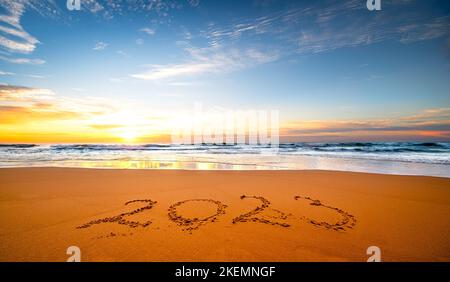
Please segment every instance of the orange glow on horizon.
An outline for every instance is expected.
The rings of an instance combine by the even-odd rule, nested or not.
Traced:
[[[17,98],[5,90],[2,93],[8,101],[0,105],[0,143],[102,143],[125,144],[154,143],[170,143],[172,127],[187,120],[182,114],[175,111],[170,114],[149,113],[144,109],[127,105],[110,105],[105,102],[82,100],[73,101],[68,99],[58,100],[52,100],[47,97],[47,103],[36,103],[34,99]],[[387,119],[359,120],[327,120],[305,121],[282,121],[280,125],[280,142],[305,142],[376,141],[391,141],[450,140],[450,132],[445,130],[434,130],[438,127],[450,127],[450,108],[432,110],[428,109],[413,116]],[[425,126],[430,126],[430,130],[423,130]]]

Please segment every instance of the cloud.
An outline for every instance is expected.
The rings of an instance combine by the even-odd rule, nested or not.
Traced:
[[[406,24],[400,23],[392,25],[392,21],[372,20],[367,23],[363,22],[362,19],[355,19],[354,22],[349,24],[344,27],[337,28],[337,23],[333,25],[334,21],[330,21],[318,31],[313,28],[303,30],[299,37],[297,52],[302,54],[309,53],[318,53],[327,52],[342,48],[355,47],[373,44],[385,41],[394,40],[403,43],[410,43],[420,41],[429,40],[441,37],[447,34],[450,29],[450,16],[446,16],[433,19],[416,24]]]
[[[371,139],[377,138],[385,141],[390,139],[403,140],[419,139],[424,137],[450,141],[450,108],[440,108],[438,109],[426,109],[415,115],[386,119],[363,120],[319,121],[298,121],[285,124],[282,129],[281,135],[292,140],[303,141],[339,140],[344,139],[348,140]]]
[[[34,121],[46,121],[68,119],[73,119],[82,117],[83,116],[79,113],[71,111],[61,111],[53,109],[49,110],[44,108],[36,107],[25,107],[3,106],[0,105],[0,124],[4,125],[7,124],[22,124]]]
[[[109,78],[109,81],[113,83],[120,83],[124,81],[124,79],[120,78]]]
[[[42,79],[47,78],[47,76],[34,74],[26,74],[28,75],[24,75],[31,78]]]
[[[196,7],[200,4],[200,0],[187,0],[187,1],[192,7]]]
[[[440,37],[444,36],[449,35],[450,27],[450,16],[445,16],[441,17],[438,17],[431,20],[422,24],[409,24],[400,26],[397,31],[400,37],[400,41],[403,43],[409,43],[419,41],[429,40]]]
[[[10,72],[0,71],[0,75],[5,76],[10,75],[14,75],[14,73]]]
[[[0,85],[0,101],[29,102],[34,102],[34,99],[40,99],[40,100],[49,98],[49,97],[54,95],[54,93],[48,89],[34,88],[22,86],[6,85]]]
[[[6,9],[9,13],[9,15],[0,15],[0,46],[8,52],[21,53],[29,54],[35,50],[36,46],[39,42],[36,38],[30,35],[29,33],[25,31],[20,22],[20,19],[25,9],[25,5],[20,1],[7,1],[0,6],[6,7]]]
[[[202,48],[196,48],[189,45],[183,49],[190,55],[190,61],[179,64],[157,65],[151,65],[147,71],[136,74],[129,75],[134,78],[152,81],[167,80],[173,79],[181,77],[228,72],[234,71],[272,62],[278,58],[277,54],[273,52],[265,52],[255,49],[242,50],[236,49],[227,49],[218,47]]]
[[[330,1],[308,4],[296,3],[285,9],[276,8],[261,16],[234,18],[221,23],[210,22],[195,35],[183,27],[183,40],[189,43],[192,38],[206,39],[208,47],[228,49],[230,48],[239,49],[242,56],[249,56],[250,65],[261,64],[279,59],[294,54],[314,54],[332,51],[336,49],[367,45],[388,40],[396,40],[405,44],[416,41],[434,39],[449,35],[450,25],[450,15],[433,17],[405,9],[412,5],[406,1],[386,1],[383,5],[383,12],[370,14],[360,0],[350,0],[348,1]],[[0,16],[0,47],[10,53],[31,54],[41,42],[25,30],[21,24],[21,17],[28,9],[47,17],[57,17],[62,14],[56,2],[52,1],[24,0],[10,1],[2,0],[0,4],[9,13]],[[198,7],[200,0],[188,0],[114,1],[84,0],[82,4],[82,10],[109,18],[116,16],[125,16],[131,13],[145,13],[154,12],[162,17],[170,19],[170,11],[190,7]],[[210,69],[205,64],[188,58],[183,64],[167,65],[168,73],[189,73],[188,69],[195,73],[201,73],[200,69]],[[39,59],[15,58],[4,55],[0,60],[18,64],[42,64],[46,61]],[[97,42],[93,49],[97,51],[105,50],[109,44],[102,42]],[[155,34],[155,28],[143,27],[139,31],[151,36]],[[144,40],[140,37],[135,44],[144,45]],[[263,1],[263,6],[272,5],[270,1]],[[152,24],[162,23],[158,20],[152,20]],[[144,73],[139,73],[136,77],[144,77]],[[254,42],[265,42],[259,46]],[[211,55],[211,60],[214,64],[214,55]],[[398,13],[399,9],[406,12]],[[147,72],[145,77],[150,77]]]
[[[129,58],[131,57],[129,54],[122,50],[118,50],[120,51],[117,51],[117,55],[118,54],[124,57]]]
[[[91,127],[95,129],[103,130],[107,130],[114,129],[122,127],[122,125],[114,124],[91,124],[93,125],[88,125]]]
[[[259,51],[261,50],[254,49],[250,49],[246,51],[246,55],[250,58],[252,59],[259,64],[263,64],[268,63],[275,61],[279,58],[279,54],[276,52],[266,53]]]
[[[149,80],[158,80],[177,77],[182,76],[186,76],[198,74],[204,74],[202,73],[217,71],[216,66],[220,66],[215,63],[185,63],[187,64],[172,65],[156,66],[152,66],[151,69],[143,73],[137,74],[132,74],[131,77],[140,79]]]
[[[179,87],[194,86],[198,86],[205,85],[205,82],[204,82],[196,80],[194,81],[173,81],[166,83],[166,85]],[[166,96],[181,96],[183,95],[179,93],[175,94],[173,93],[167,94],[167,93],[163,95]]]
[[[126,115],[114,118],[116,114],[125,108],[129,107],[133,109],[132,113],[136,112],[137,107],[128,106],[122,101],[85,96],[81,98],[76,98],[58,95],[50,90],[23,86],[7,85],[0,85],[0,134],[2,141],[8,142],[117,142],[121,140],[121,133],[128,132]],[[108,132],[106,125],[102,128],[101,124],[106,124],[111,121],[125,124],[123,129],[108,128],[113,132]]]
[[[450,108],[433,108],[431,109],[427,109],[415,115],[401,118],[399,119],[404,123],[416,123],[419,121],[422,123],[434,122],[438,120],[450,121]]]
[[[156,35],[154,34],[156,33],[154,29],[148,28],[143,28],[141,29],[140,30],[140,31],[145,33],[150,36]]]
[[[90,12],[96,14],[101,11],[105,10],[105,7],[98,2],[94,0],[88,0],[86,1],[82,1],[82,7],[86,9]]]
[[[34,88],[22,86],[0,85],[0,124],[18,124],[31,121],[42,120],[47,120],[80,117],[80,114],[76,113],[76,111],[71,111],[62,108],[56,107],[55,96],[53,91],[46,89]]]
[[[99,98],[86,96],[79,98],[61,96],[51,90],[17,85],[0,85],[0,135],[3,142],[98,142],[120,142],[132,136],[139,138],[152,138],[163,133],[170,136],[171,112],[153,110],[149,113],[148,107],[124,100]]]
[[[0,47],[7,55],[16,54],[30,54],[34,52],[40,42],[38,39],[26,31],[22,25],[21,19],[27,9],[47,18],[57,18],[61,15],[61,11],[54,1],[30,0],[2,0],[0,3],[0,7],[5,13],[0,15]],[[3,57],[2,60],[12,63],[25,64],[42,64],[44,61],[40,59],[8,58]]]
[[[111,99],[83,95],[83,97],[78,98],[66,96],[62,96],[49,89],[15,85],[0,85],[0,107],[9,111],[11,120],[14,118],[14,113],[22,112],[33,113],[33,116],[27,115],[22,116],[30,119],[25,122],[33,122],[33,117],[41,113],[56,113],[76,113],[76,118],[68,114],[67,119],[80,126],[112,124],[120,124],[123,126],[131,126],[150,123],[147,118],[153,119],[159,115],[154,111],[149,115],[147,107],[143,107],[136,103],[125,100]],[[54,122],[63,122],[63,120],[54,120]],[[0,124],[2,123],[2,119],[0,119]]]
[[[197,7],[201,1],[197,0],[135,0],[131,1],[105,0],[100,1],[98,0],[81,0],[81,9],[84,11],[88,11],[95,15],[101,16],[106,19],[111,19],[117,16],[125,16],[130,14],[128,13],[142,13],[153,18],[156,16],[160,19],[157,20],[162,22],[164,18],[170,18],[172,10],[180,10],[185,7]]]
[[[37,65],[41,65],[46,63],[46,61],[41,59],[20,58],[12,58],[8,57],[0,56],[0,60],[15,64],[24,64]]]
[[[36,47],[36,43],[39,41],[29,41],[19,42],[5,37],[0,35],[0,46],[1,46],[9,51],[13,52],[28,53],[26,54],[33,52]],[[2,29],[0,26],[0,31],[2,31]]]
[[[60,111],[73,112],[78,112],[87,115],[94,113],[112,112],[115,108],[115,102],[105,99],[92,97],[76,98],[60,96],[50,89],[11,85],[0,85],[0,106],[27,107],[31,110],[41,110],[43,109],[42,105],[46,105],[45,108],[47,111],[51,109]]]
[[[108,43],[103,42],[99,41],[101,42],[97,42],[94,47],[93,50],[98,51],[102,51],[106,49],[109,45]]]
[[[368,12],[365,3],[360,0],[350,0],[348,1],[319,1],[306,5],[299,4],[287,9],[272,9],[272,12],[263,15],[250,18],[235,18],[231,21],[218,23],[212,22],[200,32],[200,36],[208,41],[210,46],[216,46],[246,44],[252,40],[266,40],[266,47],[271,47],[278,50],[280,57],[296,54],[315,54],[332,51],[343,48],[349,48],[368,45],[386,41],[395,41],[403,43],[408,43],[450,36],[450,15],[431,15],[421,12],[419,4],[408,1],[384,1],[382,12]]]
[[[5,55],[9,55],[17,53],[20,54],[31,54],[36,49],[38,44],[40,43],[38,39],[28,33],[21,24],[21,18],[24,13],[26,8],[30,8],[35,10],[42,14],[47,13],[47,9],[42,8],[44,7],[49,8],[42,4],[44,1],[39,2],[30,0],[31,1],[20,0],[16,1],[0,1],[0,5],[6,12],[6,14],[0,14],[0,49],[3,49]],[[20,58],[0,56],[0,60],[16,64],[42,64],[46,61],[39,59]]]

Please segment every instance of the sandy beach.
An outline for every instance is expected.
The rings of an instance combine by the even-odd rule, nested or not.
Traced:
[[[0,261],[67,261],[66,249],[70,246],[78,246],[81,250],[81,261],[367,261],[366,249],[370,246],[380,247],[382,261],[450,261],[450,179],[446,178],[321,171],[211,171],[74,169],[65,168],[2,168],[0,172]]]

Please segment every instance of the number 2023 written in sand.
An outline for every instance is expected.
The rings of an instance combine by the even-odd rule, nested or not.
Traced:
[[[185,231],[191,233],[206,224],[216,222],[218,218],[226,213],[227,205],[212,199],[189,199],[172,204],[168,209],[168,218],[177,224]],[[251,196],[241,195],[240,200],[251,199],[255,199],[262,203],[249,212],[240,215],[232,219],[232,224],[237,224],[247,222],[254,222],[288,228],[292,226],[284,221],[293,216],[292,214],[287,214],[279,210],[270,207],[270,201],[261,196]],[[129,217],[153,208],[158,203],[149,199],[135,200],[126,202],[125,205],[142,202],[143,206],[129,212],[125,212],[115,216],[90,221],[82,225],[77,227],[77,229],[89,228],[95,225],[107,223],[113,223],[123,225],[133,229],[139,227],[146,228],[153,222],[149,221],[141,222],[128,219]],[[340,220],[333,223],[311,219],[301,215],[300,219],[315,226],[325,228],[329,230],[340,231],[353,228],[356,223],[355,217],[339,208],[323,204],[320,200],[316,200],[309,197],[295,196],[294,201],[304,200],[310,202],[310,205],[332,210],[340,215]],[[177,212],[179,207],[189,202],[194,203],[207,203],[216,206],[216,211],[211,215],[201,218],[192,218],[184,217]],[[111,237],[116,236],[115,232],[105,237]],[[268,212],[271,215],[263,215]]]

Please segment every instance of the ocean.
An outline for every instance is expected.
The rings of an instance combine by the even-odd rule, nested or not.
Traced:
[[[34,144],[0,144],[0,167],[67,167],[100,168],[147,169],[182,169],[205,170],[310,170],[315,169],[409,175],[420,175],[450,177],[450,142],[387,142],[365,143],[349,142],[351,143],[286,143],[280,144],[278,149],[274,150],[267,146],[233,145],[185,145],[151,144],[137,145],[75,144],[71,145],[63,144],[40,145]]]

